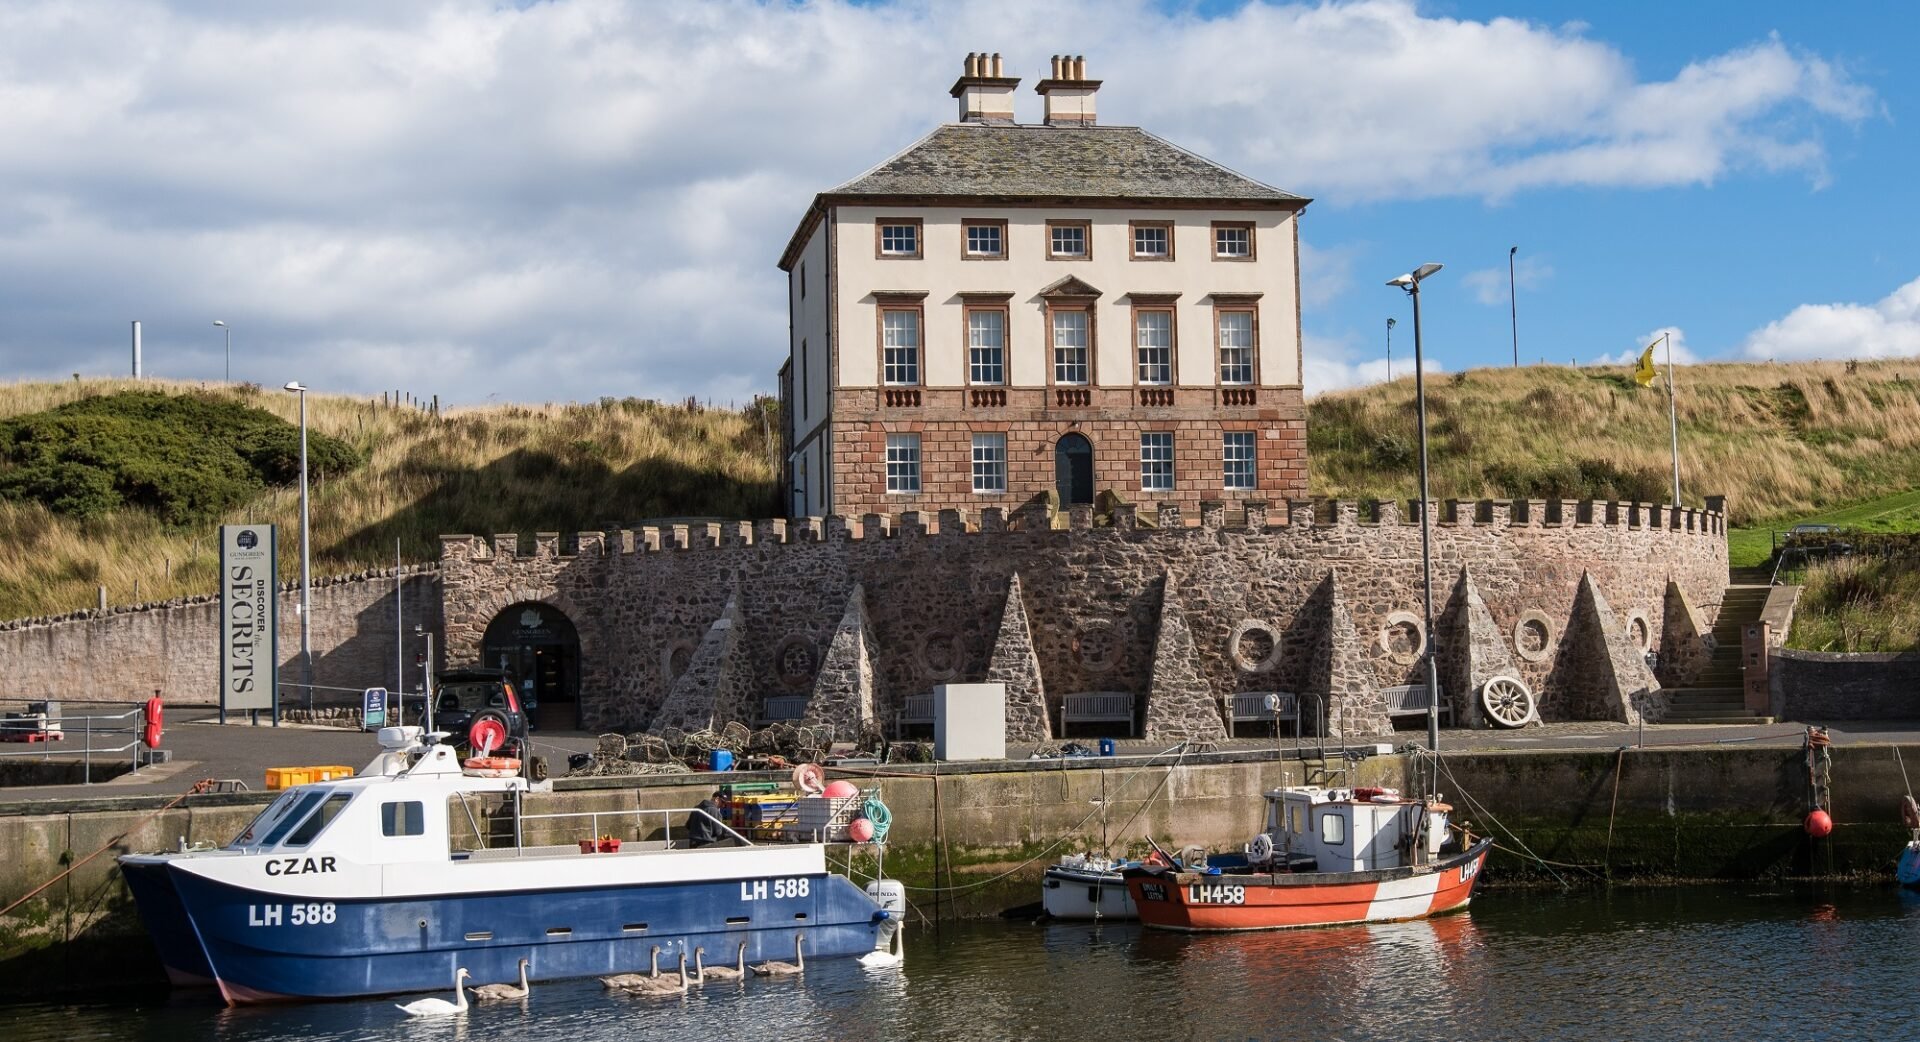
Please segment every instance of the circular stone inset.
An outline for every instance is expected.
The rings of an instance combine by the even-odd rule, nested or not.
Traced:
[[[917,651],[919,664],[926,675],[936,681],[950,680],[960,672],[963,655],[958,636],[954,632],[941,630],[928,633],[921,639]]]
[[[662,653],[662,668],[665,679],[669,685],[685,672],[690,665],[696,646],[692,641],[682,640],[667,647]]]
[[[1231,631],[1227,644],[1228,657],[1241,672],[1262,673],[1273,671],[1279,663],[1282,650],[1280,639],[1268,623],[1257,619],[1243,619]]]
[[[1636,648],[1644,653],[1651,648],[1651,629],[1649,620],[1644,612],[1634,608],[1627,613],[1625,621],[1625,630]]]
[[[1103,621],[1095,621],[1084,624],[1077,630],[1073,639],[1072,650],[1075,660],[1088,671],[1097,673],[1109,671],[1118,664],[1121,651],[1121,638],[1113,624]]]
[[[1516,621],[1513,632],[1513,639],[1516,652],[1525,660],[1535,662],[1543,661],[1550,656],[1554,648],[1556,633],[1551,619],[1543,612],[1536,610],[1528,610]]]
[[[1380,646],[1396,664],[1409,665],[1415,662],[1426,649],[1426,636],[1422,619],[1407,611],[1396,611],[1389,614],[1379,636]]]
[[[785,638],[775,655],[776,671],[782,684],[790,688],[801,688],[811,683],[818,667],[818,657],[812,641],[807,637],[800,635],[793,635]]]

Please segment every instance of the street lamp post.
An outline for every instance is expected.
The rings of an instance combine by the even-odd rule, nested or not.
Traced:
[[[1428,749],[1438,752],[1438,700],[1440,689],[1438,684],[1433,609],[1431,553],[1430,541],[1431,511],[1426,415],[1424,397],[1422,332],[1420,304],[1420,283],[1442,269],[1439,263],[1427,263],[1386,283],[1404,289],[1412,298],[1415,345],[1415,366],[1419,471],[1420,523],[1425,638],[1424,657],[1426,666],[1428,699]]]
[[[1517,297],[1515,277],[1515,258],[1517,251],[1517,245],[1510,247],[1509,255],[1510,269],[1510,314],[1513,342],[1513,361],[1514,367],[1518,368],[1517,329]]]
[[[214,320],[213,325],[225,331],[225,382],[231,383],[231,327],[222,320]]]
[[[310,635],[311,597],[310,592],[310,509],[309,505],[306,388],[298,381],[286,383],[285,390],[299,395],[300,462],[300,499],[301,589],[300,628],[303,681],[305,692],[304,705],[310,712],[313,706],[313,664]]]

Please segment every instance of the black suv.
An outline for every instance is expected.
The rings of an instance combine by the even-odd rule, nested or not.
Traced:
[[[492,755],[521,758],[528,749],[529,720],[506,671],[480,668],[460,668],[446,671],[436,675],[433,707],[435,730],[449,732],[448,743],[462,749],[464,755],[479,755],[480,748],[479,736],[490,733],[500,740],[493,743]]]

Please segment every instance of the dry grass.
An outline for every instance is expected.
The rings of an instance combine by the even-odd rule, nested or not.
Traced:
[[[397,539],[407,561],[434,559],[440,534],[592,530],[664,515],[759,517],[774,510],[777,414],[765,404],[741,410],[687,408],[629,398],[582,405],[494,406],[446,410],[438,417],[411,408],[389,409],[362,399],[309,394],[309,424],[363,449],[369,462],[344,478],[313,474],[312,531],[316,575],[391,565]],[[92,606],[101,584],[114,604],[212,592],[217,562],[215,530],[172,530],[148,514],[128,510],[87,522],[56,516],[36,504],[0,502],[0,618],[68,611]],[[94,380],[73,382],[0,384],[0,418],[48,409],[80,397],[135,388],[183,393],[202,385],[156,381]],[[282,578],[297,577],[298,486],[273,490],[226,517],[227,522],[273,521],[282,527]],[[299,407],[293,395],[243,386],[230,392],[293,422]]]
[[[1920,481],[1920,359],[1852,363],[1714,364],[1678,368],[1682,493],[1692,506],[1709,493],[1726,494],[1735,525],[1809,514],[1827,507],[1907,491]],[[1526,484],[1559,474],[1600,471],[1636,488],[1650,485],[1663,500],[1671,481],[1665,385],[1633,386],[1626,369],[1531,366],[1518,369],[1480,369],[1431,378],[1427,386],[1433,495],[1438,499],[1528,495]],[[1318,396],[1309,405],[1310,468],[1316,496],[1407,499],[1415,497],[1413,381],[1409,378],[1359,390]]]
[[[1910,557],[1882,557],[1856,556],[1812,563],[1799,580],[1803,586],[1788,645],[1809,650],[1836,652],[1901,652],[1920,646],[1920,562]]]

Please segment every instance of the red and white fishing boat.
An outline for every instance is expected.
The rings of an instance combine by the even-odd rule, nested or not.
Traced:
[[[1206,856],[1195,847],[1179,860],[1160,853],[1123,873],[1140,922],[1150,927],[1195,932],[1258,930],[1418,919],[1466,908],[1492,841],[1448,832],[1449,806],[1435,798],[1411,799],[1381,788],[1332,789],[1296,785],[1268,791],[1266,829],[1254,837],[1243,854]]]

